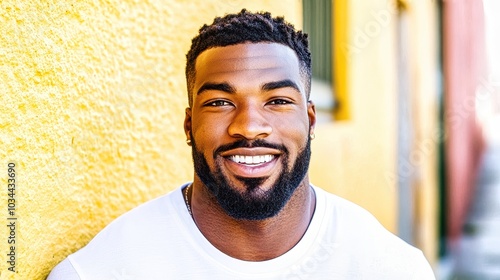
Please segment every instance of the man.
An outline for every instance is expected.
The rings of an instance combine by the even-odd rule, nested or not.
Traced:
[[[309,98],[311,78],[311,60],[306,36],[281,18],[272,18],[269,13],[250,13],[244,10],[237,14],[216,18],[212,25],[202,27],[198,36],[194,38],[187,59],[186,73],[189,103],[186,113],[184,125],[188,145],[191,145],[195,172],[193,181],[162,197],[144,204],[120,217],[98,234],[87,246],[70,256],[54,269],[48,279],[112,279],[124,274],[129,279],[385,279],[434,279],[431,268],[420,251],[410,246],[383,228],[368,212],[353,204],[311,185],[307,173],[310,156],[310,141],[314,138],[315,108]]]

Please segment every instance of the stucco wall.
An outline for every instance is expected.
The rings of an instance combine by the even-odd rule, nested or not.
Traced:
[[[51,1],[5,0],[0,3],[0,141],[2,218],[7,222],[7,166],[9,162],[15,163],[16,197],[16,274],[8,270],[9,265],[5,260],[10,246],[7,241],[11,231],[3,225],[0,231],[1,279],[44,279],[54,265],[71,253],[82,247],[105,225],[124,212],[145,201],[169,191],[192,178],[191,159],[182,128],[182,123],[187,102],[184,77],[185,54],[192,38],[203,23],[210,22],[215,15],[238,11],[244,6],[242,0],[152,1]],[[251,10],[268,10],[277,15],[285,15],[288,20],[295,23],[301,23],[301,1],[293,0],[283,1],[259,0],[245,6]]]

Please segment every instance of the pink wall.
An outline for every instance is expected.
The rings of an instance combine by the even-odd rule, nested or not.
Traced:
[[[481,137],[480,129],[476,121],[474,102],[475,91],[485,77],[485,56],[483,4],[481,0],[444,0],[443,15],[445,98],[445,121],[447,129],[446,146],[446,152],[448,204],[448,236],[452,241],[459,237],[474,190],[474,182],[480,156],[483,149],[483,141]]]

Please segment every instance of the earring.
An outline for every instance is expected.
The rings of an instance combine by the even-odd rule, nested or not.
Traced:
[[[311,140],[315,139],[315,135],[313,132],[311,135],[310,133],[310,138]]]
[[[191,146],[191,139],[186,139],[186,144],[190,146]]]

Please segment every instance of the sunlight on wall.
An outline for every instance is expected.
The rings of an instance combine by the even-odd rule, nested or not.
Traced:
[[[244,1],[233,0],[163,1],[28,1],[5,0],[0,5],[0,141],[1,175],[4,216],[7,217],[7,164],[15,162],[16,188],[15,274],[7,269],[12,265],[4,261],[0,262],[1,279],[44,279],[51,269],[66,256],[85,245],[99,230],[122,213],[145,201],[169,191],[192,178],[190,151],[184,141],[183,125],[184,109],[187,105],[184,76],[185,54],[192,38],[203,23],[211,22],[214,16],[241,10]],[[285,15],[290,22],[301,22],[301,1],[282,1],[258,0],[247,6],[251,10],[268,10],[277,15]],[[3,225],[1,232],[0,252],[5,256],[11,248],[6,239],[9,235],[8,228]]]

